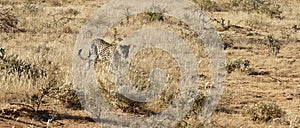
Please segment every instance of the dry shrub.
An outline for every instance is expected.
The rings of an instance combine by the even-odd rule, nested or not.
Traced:
[[[270,2],[263,0],[232,0],[231,3],[232,6],[237,8],[237,10],[245,11],[250,12],[254,12],[266,14],[272,18],[283,18],[280,16],[282,12],[281,10],[281,6],[278,4]]]
[[[252,120],[257,121],[268,121],[275,118],[281,118],[285,113],[286,112],[279,107],[279,106],[272,102],[259,102],[253,106],[249,107],[250,108],[245,108],[245,109],[244,113],[250,115],[252,119]]]
[[[65,81],[65,74],[61,71],[60,66],[51,62],[46,60],[38,65],[33,64],[26,61],[18,58],[18,56],[14,55],[6,55],[5,49],[0,48],[0,70],[3,74],[4,78],[11,79],[23,80],[23,78],[33,83],[34,86],[38,86],[39,92],[35,93],[26,94],[28,100],[33,108],[37,111],[42,104],[44,100],[45,96],[56,99],[60,101],[65,105],[70,108],[78,109],[82,107],[80,107],[80,103],[75,92],[72,88],[72,84]],[[17,78],[9,78],[13,76],[17,76]]]
[[[164,21],[164,18],[163,13],[148,12],[145,12],[147,19],[147,20],[151,22],[156,21]]]
[[[236,70],[246,71],[249,70],[250,62],[249,60],[237,59],[229,61],[226,65],[227,72],[230,73]]]
[[[77,10],[72,8],[70,8],[65,11],[63,12],[67,15],[71,15],[76,16],[80,14],[80,11]]]
[[[266,38],[267,42],[268,49],[269,49],[268,51],[269,55],[275,56],[275,58],[280,51],[281,45],[279,41],[275,39],[272,35],[268,35]]]
[[[54,86],[52,87],[50,92],[49,92],[48,96],[55,99],[58,99],[65,107],[76,110],[78,109],[82,109],[80,102],[76,94],[76,90],[74,90],[72,84],[65,84],[58,86]]]
[[[10,33],[15,32],[24,32],[24,30],[17,28],[17,25],[19,21],[15,15],[11,12],[11,9],[7,8],[3,8],[5,9],[0,9],[0,32]]]
[[[47,77],[40,82],[44,84],[41,87],[40,92],[37,96],[41,97],[44,95],[45,95],[51,98],[58,100],[65,106],[68,108],[75,109],[81,109],[81,106],[78,98],[76,94],[76,90],[73,89],[72,86],[73,87],[72,83],[69,83],[65,81],[65,75],[58,64],[50,64],[52,65],[48,65],[46,70],[47,72]]]
[[[76,31],[72,29],[72,28],[69,23],[75,20],[74,16],[78,15],[77,14],[76,12],[65,10],[67,11],[56,12],[58,13],[52,13],[48,14],[47,18],[43,19],[42,24],[43,28],[45,28],[46,29],[42,31],[44,32],[49,33],[56,33],[60,35],[64,33],[75,33]],[[76,14],[73,14],[74,13]]]
[[[27,3],[33,4],[37,4],[46,3],[51,5],[52,6],[61,6],[67,2],[66,0],[27,0]]]
[[[225,50],[233,47],[233,43],[229,41],[223,41],[224,49]]]
[[[68,3],[70,3],[70,1],[66,0],[43,0],[43,2],[48,3],[53,6],[63,6],[67,4]]]
[[[39,92],[40,93],[32,94],[31,99],[33,105],[40,106],[43,101],[45,96],[47,96],[53,99],[59,100],[65,107],[73,109],[81,109],[80,101],[79,100],[76,94],[76,90],[75,90],[71,87],[73,87],[72,83],[67,83],[65,80],[65,76],[61,69],[59,65],[55,64],[50,64],[52,65],[48,65],[46,70],[47,72],[47,77],[46,77],[38,82],[41,83],[40,87]]]
[[[202,10],[209,11],[220,11],[220,8],[215,1],[209,0],[192,0],[198,5],[199,5]]]
[[[184,118],[184,119],[178,122],[177,123],[175,127],[178,128],[195,127],[203,127],[204,124],[200,123],[198,119],[198,117],[201,113],[203,106],[204,103],[207,97],[207,95],[203,93],[199,93],[194,99],[194,101],[192,105],[191,104],[191,109]]]
[[[45,77],[47,75],[45,71],[41,68],[34,64],[29,63],[23,60],[20,59],[19,60],[17,55],[6,55],[5,49],[1,48],[0,51],[0,70],[4,71],[9,74],[8,75],[12,74],[16,74],[20,77],[24,76],[28,78],[29,79],[35,79],[35,80],[39,78]]]

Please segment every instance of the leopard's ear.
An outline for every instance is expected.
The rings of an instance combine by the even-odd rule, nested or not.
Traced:
[[[111,45],[111,44],[104,40],[100,38],[96,38],[92,40],[91,43],[94,44],[102,44]]]
[[[96,38],[92,40],[91,43],[93,44],[105,42],[103,39],[99,38]]]
[[[130,45],[120,45],[120,50],[124,58],[127,58],[129,53],[130,47]]]

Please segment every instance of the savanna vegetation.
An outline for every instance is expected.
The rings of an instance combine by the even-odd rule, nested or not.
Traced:
[[[211,20],[211,24],[215,26],[223,42],[226,58],[226,65],[227,77],[225,83],[224,92],[217,108],[211,117],[204,122],[197,122],[196,115],[200,113],[202,104],[210,87],[210,72],[199,67],[201,85],[198,90],[204,90],[192,106],[193,108],[183,121],[177,123],[177,127],[288,127],[295,128],[300,127],[300,10],[300,0],[192,0]],[[100,127],[83,109],[73,87],[72,60],[75,42],[81,28],[97,9],[109,1],[107,0],[90,0],[86,1],[80,0],[75,1],[67,0],[0,0],[0,7],[0,98],[0,127]],[[175,18],[165,15],[163,11],[159,13],[154,13],[149,11],[135,16],[129,16],[109,31],[105,39],[115,44],[119,43],[131,32],[147,26],[157,26],[174,31],[183,38],[190,42],[196,41],[195,37],[189,27]],[[113,108],[122,113],[145,116],[161,112],[169,103],[170,99],[174,98],[179,87],[175,85],[162,93],[163,97],[152,104],[139,104],[117,94],[111,94],[109,90],[113,88],[108,79],[100,79],[98,87],[105,90],[103,94]],[[136,87],[142,90],[152,85],[146,80],[150,73],[150,68],[159,65],[173,75],[169,79],[177,79],[179,71],[173,59],[168,57],[168,53],[155,49],[151,49],[137,54],[130,76],[135,80]],[[96,67],[98,72],[105,74],[109,66],[107,62],[100,61]],[[201,54],[196,52],[201,46],[194,46],[195,54]],[[150,61],[156,58],[165,61]],[[147,67],[143,63],[154,63]],[[124,9],[124,15],[128,14]],[[146,58],[150,60],[141,59]]]

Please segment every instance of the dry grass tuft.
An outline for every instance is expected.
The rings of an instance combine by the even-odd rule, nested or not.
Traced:
[[[282,11],[281,10],[281,6],[278,4],[271,2],[270,2],[266,0],[232,0],[231,3],[232,6],[237,8],[239,10],[250,12],[256,12],[266,14],[271,17],[274,18],[282,18],[281,15]]]
[[[8,76],[12,74],[16,74],[19,78],[23,76],[25,76],[29,79],[33,79],[35,80],[44,77],[48,76],[47,75],[44,69],[41,68],[34,64],[31,64],[23,60],[20,59],[19,60],[17,55],[6,55],[5,49],[1,48],[0,51],[1,52],[0,59],[0,70],[6,72]]]
[[[60,69],[59,65],[44,61],[45,63],[40,65],[36,65],[28,62],[24,60],[18,59],[18,56],[14,55],[6,55],[5,49],[1,48],[0,51],[0,70],[3,74],[1,72],[3,78],[8,79],[15,81],[21,81],[25,79],[40,90],[34,93],[26,94],[26,96],[29,101],[31,106],[37,111],[44,101],[45,96],[59,100],[69,108],[80,109],[80,104],[75,92],[72,88],[72,84],[67,84],[64,80],[64,74]]]
[[[252,120],[257,121],[268,121],[275,118],[279,118],[283,117],[283,116],[286,112],[277,105],[275,103],[271,102],[265,102],[261,101],[263,102],[259,102],[253,106],[249,108],[246,108],[245,113],[251,116]]]
[[[250,62],[249,60],[238,59],[234,59],[234,60],[229,61],[226,66],[227,72],[230,73],[236,70],[239,70],[244,71],[249,70]]]
[[[24,32],[24,30],[22,30],[18,28],[17,29],[17,25],[19,21],[16,16],[12,13],[10,8],[2,8],[4,9],[0,9],[0,32],[10,33],[17,32]]]
[[[220,8],[216,2],[211,0],[193,0],[193,2],[195,2],[202,10],[209,11],[220,11]]]

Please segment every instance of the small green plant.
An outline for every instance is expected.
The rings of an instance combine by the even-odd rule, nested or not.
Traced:
[[[149,12],[145,12],[146,16],[147,16],[147,20],[151,22],[156,21],[164,21],[164,18],[163,13]]]
[[[249,107],[250,108],[245,108],[244,114],[247,114],[251,116],[252,120],[257,121],[268,121],[275,118],[281,118],[286,112],[279,107],[279,106],[272,102],[259,102],[253,106]]]
[[[250,61],[248,60],[237,59],[235,60],[229,61],[226,65],[227,72],[230,73],[238,69],[242,71],[246,71],[248,70],[250,65]]]
[[[164,8],[160,6],[157,6],[153,5],[149,8],[148,8],[146,12],[144,13],[146,17],[147,21],[153,22],[154,21],[163,21],[165,20],[165,16],[163,14],[167,12],[166,8]]]

